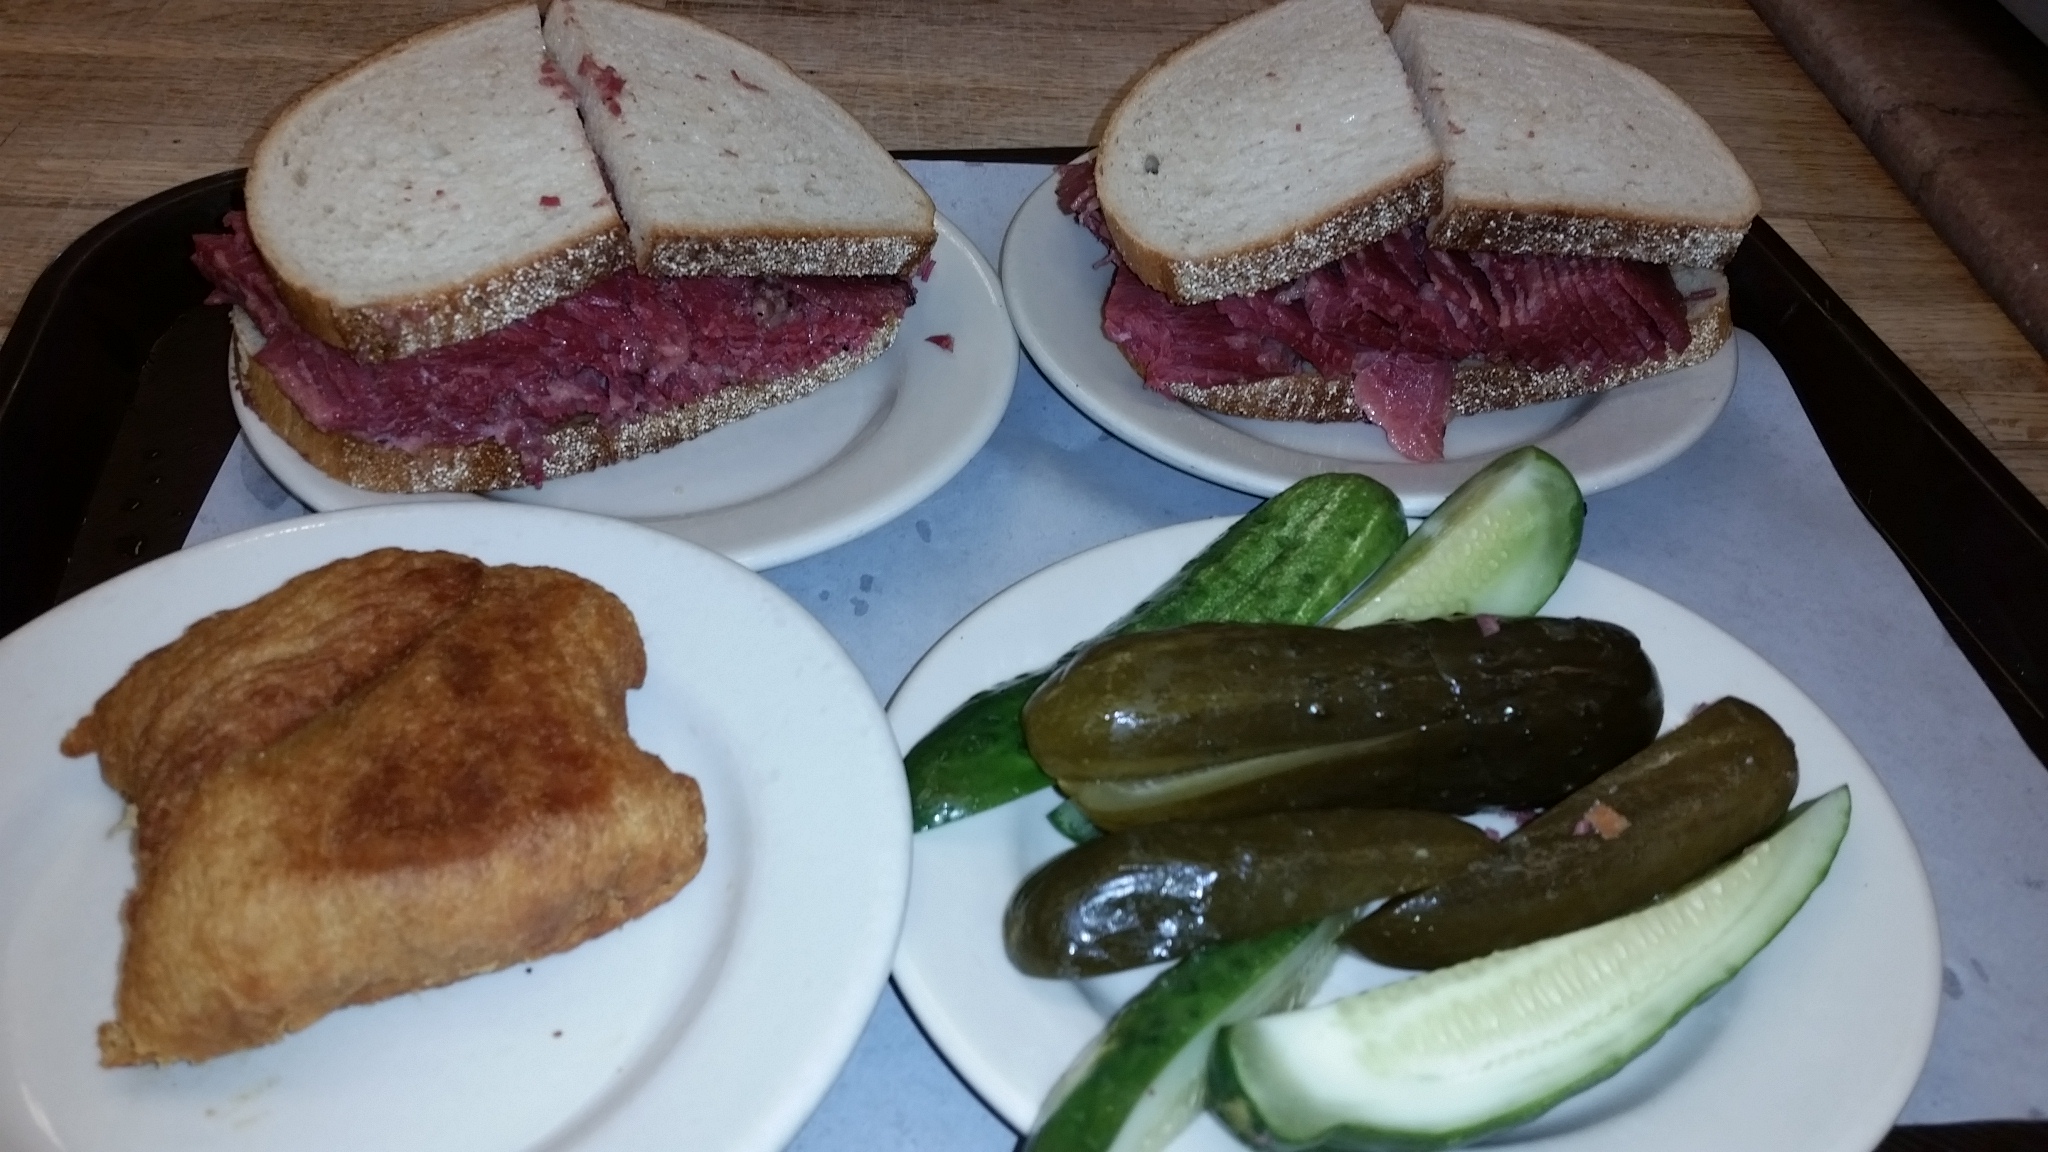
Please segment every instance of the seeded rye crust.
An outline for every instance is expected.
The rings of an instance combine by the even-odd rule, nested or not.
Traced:
[[[656,276],[675,277],[714,275],[743,276],[880,276],[907,277],[919,266],[935,244],[936,232],[863,235],[836,232],[826,235],[758,230],[728,236],[708,236],[699,231],[685,234],[659,227],[651,229],[650,271]]]
[[[1528,208],[1472,204],[1444,213],[1430,222],[1427,236],[1434,247],[1453,250],[1482,250],[1516,254],[1593,256],[1701,268],[1722,268],[1732,258],[1749,228],[1677,224],[1651,219],[1578,215],[1562,209],[1543,211]]]
[[[401,358],[485,335],[577,293],[632,262],[628,235],[623,225],[589,234],[533,262],[496,271],[483,278],[400,303],[384,302],[352,308],[343,307],[272,270],[278,293],[296,321],[312,335],[368,364]],[[264,241],[252,218],[251,226],[259,252]]]
[[[412,299],[346,307],[272,269],[280,296],[299,324],[313,335],[364,362],[380,362],[467,340],[494,330],[577,293],[608,274],[632,263],[631,245],[622,220],[610,228],[585,234],[534,260],[496,270],[485,277]],[[285,108],[259,142],[246,177],[248,201],[257,202],[267,173],[284,169],[266,162],[267,153],[298,109],[328,89],[347,81],[363,70],[466,23],[494,18],[504,10],[498,6],[470,17],[434,27],[379,51],[307,91]],[[258,251],[267,250],[260,215],[251,212],[249,223]]]
[[[351,485],[373,491],[413,493],[491,491],[527,486],[517,453],[493,440],[459,446],[432,446],[413,453],[317,428],[278,386],[273,375],[252,357],[264,339],[244,312],[237,307],[229,367],[232,382],[252,410],[293,449],[321,471]],[[892,344],[901,320],[886,324],[863,350],[842,352],[810,370],[769,381],[728,386],[696,402],[659,412],[610,430],[587,418],[548,432],[544,477],[553,480],[659,451],[756,412],[803,397],[877,357]]]
[[[1466,361],[1455,366],[1451,414],[1465,416],[1601,392],[1636,380],[1704,362],[1726,343],[1732,332],[1726,283],[1716,274],[1717,296],[1688,310],[1689,344],[1684,351],[1663,358],[1611,370],[1598,378],[1588,378],[1585,368],[1571,366],[1540,372],[1487,361]],[[1366,421],[1366,414],[1357,406],[1350,380],[1304,374],[1226,385],[1167,384],[1166,391],[1179,401],[1223,415],[1256,419],[1321,423]]]

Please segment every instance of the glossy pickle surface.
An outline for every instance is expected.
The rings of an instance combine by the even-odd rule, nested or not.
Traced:
[[[1425,887],[1460,873],[1469,864],[1496,851],[1486,834],[1451,816],[1425,812],[1336,809],[1272,814],[1222,821],[1155,824],[1103,836],[1065,852],[1036,870],[1015,892],[1004,918],[1005,946],[1013,965],[1030,976],[1093,976],[1175,958],[1204,945],[1250,938],[1282,927],[1355,911],[1370,901]]]
[[[1110,830],[1166,820],[1216,819],[1281,810],[1328,807],[1405,808],[1460,813],[1487,806],[1546,807],[1648,744],[1662,718],[1662,699],[1656,676],[1634,635],[1619,626],[1591,620],[1462,618],[1386,624],[1351,631],[1268,625],[1200,625],[1097,642],[1061,667],[1024,706],[1024,731],[1032,754],[1097,826]]]
[[[1685,884],[1764,835],[1786,814],[1798,784],[1797,758],[1789,736],[1760,708],[1727,697],[1699,711],[1683,724],[1504,839],[1498,853],[1474,862],[1442,883],[1389,902],[1350,930],[1345,941],[1373,961],[1401,968],[1438,968],[1609,920]]]

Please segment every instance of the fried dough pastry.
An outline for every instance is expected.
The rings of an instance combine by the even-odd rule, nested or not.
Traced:
[[[462,556],[382,550],[306,573],[252,604],[199,621],[181,639],[138,662],[63,742],[67,754],[99,751],[105,779],[137,808],[136,885],[122,908],[126,931],[114,1015],[98,1036],[105,1066],[197,1060],[273,1041],[338,1008],[451,982],[575,946],[663,903],[698,872],[706,845],[698,786],[634,745],[626,728],[625,692],[644,678],[645,656],[631,612],[598,585],[552,568],[488,567]]]

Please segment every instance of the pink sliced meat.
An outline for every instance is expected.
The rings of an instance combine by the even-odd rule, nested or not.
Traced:
[[[1358,355],[1353,372],[1353,394],[1360,409],[1385,431],[1394,449],[1410,460],[1441,460],[1453,384],[1453,363],[1447,359],[1412,353],[1367,351]]]
[[[1092,160],[1061,166],[1056,172],[1055,201],[1061,212],[1073,217],[1096,238],[1113,249],[1095,184]]]
[[[1672,355],[1690,345],[1685,303],[1665,266],[1609,259],[1453,251],[1431,248],[1419,223],[1266,292],[1191,306],[1177,306],[1119,266],[1104,308],[1103,328],[1150,386],[1237,384],[1306,370],[1352,380],[1360,408],[1412,459],[1440,459],[1455,367],[1461,362],[1489,361],[1542,371],[1573,365],[1595,374]],[[1089,161],[1065,166],[1057,173],[1056,202],[1106,244],[1110,243]]]
[[[228,233],[195,237],[194,262],[216,288],[209,300],[243,306],[267,339],[257,357],[285,393],[318,428],[407,451],[496,440],[519,453],[529,483],[540,483],[549,430],[576,419],[593,419],[608,428],[702,399],[731,385],[772,380],[813,368],[842,353],[866,348],[884,326],[901,318],[915,297],[910,284],[891,278],[785,277],[650,277],[629,269],[606,277],[582,292],[482,337],[382,364],[364,364],[303,330],[284,307],[240,213],[228,216]]]
[[[578,63],[577,73],[590,84],[609,114],[615,117],[622,116],[622,106],[619,100],[625,89],[625,80],[615,69],[594,59],[591,55],[585,54]]]
[[[1105,307],[1104,330],[1147,379],[1205,385],[1239,382],[1292,374],[1305,369],[1300,357],[1279,340],[1236,324],[1217,305],[1177,306],[1120,265],[1116,269]]]

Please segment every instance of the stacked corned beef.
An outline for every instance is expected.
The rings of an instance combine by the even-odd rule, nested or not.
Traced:
[[[1441,459],[1457,364],[1491,360],[1538,372],[1573,365],[1593,376],[1681,352],[1690,344],[1686,304],[1666,266],[1613,259],[1445,251],[1428,246],[1420,223],[1276,288],[1196,305],[1176,305],[1119,264],[1104,307],[1103,330],[1151,387],[1164,393],[1170,385],[1216,386],[1305,374],[1351,380],[1357,406],[1385,430],[1395,449],[1415,460]],[[1060,205],[1113,250],[1094,188],[1091,161],[1062,168],[1056,192]]]
[[[910,284],[891,278],[789,277],[651,277],[629,269],[615,273],[578,294],[484,336],[398,360],[366,365],[304,331],[285,308],[239,212],[228,216],[229,233],[195,237],[195,263],[216,289],[208,301],[237,304],[247,311],[267,341],[256,356],[288,398],[319,428],[403,450],[495,440],[518,453],[529,484],[540,484],[548,432],[570,420],[589,417],[610,429],[652,412],[688,403],[731,385],[775,379],[808,370],[844,352],[864,350],[882,328],[901,318],[915,296]]]

